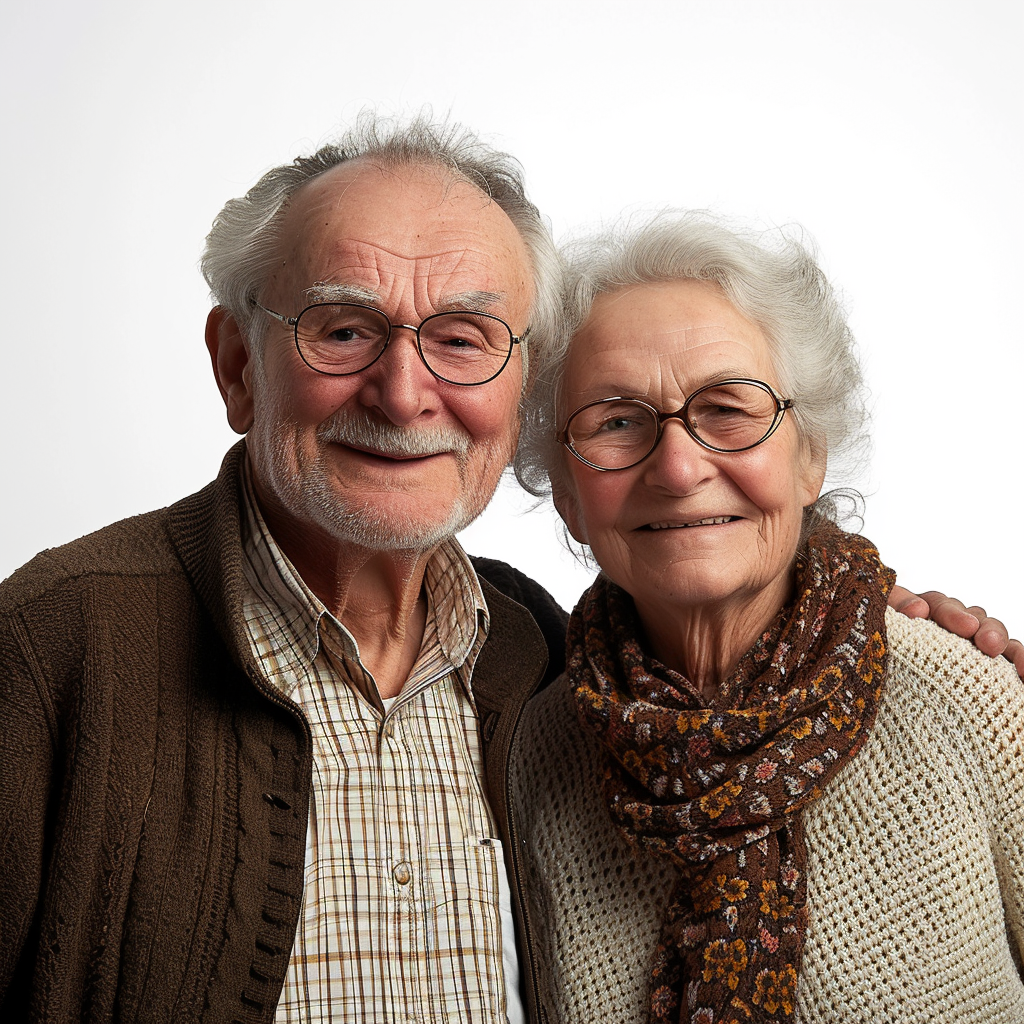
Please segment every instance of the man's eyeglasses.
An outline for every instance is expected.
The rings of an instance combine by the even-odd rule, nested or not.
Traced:
[[[683,406],[675,412],[661,413],[646,402],[638,399],[612,397],[588,403],[571,414],[556,438],[579,460],[596,470],[611,471],[629,468],[646,459],[659,444],[666,419],[679,419],[695,442],[710,450],[725,453],[739,452],[755,447],[771,436],[781,423],[786,410],[793,407],[793,400],[781,398],[769,384],[755,379],[735,378],[706,385],[689,396]]]
[[[346,376],[368,368],[382,355],[396,328],[415,332],[420,358],[435,377],[448,383],[471,386],[485,384],[497,377],[508,363],[514,346],[525,340],[528,330],[520,337],[514,335],[509,325],[495,315],[474,311],[458,311],[438,313],[428,317],[418,326],[392,323],[384,312],[373,307],[355,303],[317,303],[306,307],[295,317],[287,317],[254,302],[255,306],[272,317],[294,328],[295,345],[302,359],[312,370],[327,375]]]

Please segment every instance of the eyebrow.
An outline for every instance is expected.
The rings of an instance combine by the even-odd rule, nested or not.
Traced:
[[[303,294],[308,302],[352,302],[380,306],[383,300],[379,292],[363,286],[338,283],[318,282],[303,290]],[[436,312],[485,310],[503,302],[505,297],[503,293],[478,290],[450,294],[441,299],[435,308]]]
[[[498,304],[502,303],[505,298],[503,293],[484,291],[467,291],[447,296],[440,300],[436,308],[438,312],[479,310],[483,311]]]
[[[350,302],[379,305],[381,301],[381,295],[372,289],[357,285],[351,285],[335,283],[318,282],[303,290],[304,297],[311,302]]]

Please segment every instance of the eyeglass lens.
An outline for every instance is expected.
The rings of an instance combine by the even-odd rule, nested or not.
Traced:
[[[424,361],[434,374],[451,382],[468,384],[485,382],[500,372],[509,357],[512,344],[511,330],[502,321],[486,314],[460,311],[432,315],[419,326],[419,346]],[[388,318],[378,310],[354,304],[317,304],[304,309],[297,321],[295,331],[299,352],[309,366],[323,373],[339,375],[355,373],[373,363],[387,344],[391,328]]]
[[[772,394],[757,384],[735,382],[712,386],[697,392],[687,402],[685,416],[690,432],[709,447],[725,451],[737,451],[756,445],[769,434],[778,416],[777,402]],[[619,400],[586,406],[573,415],[567,427],[568,438],[573,448],[588,462],[605,469],[625,468],[643,459],[654,447],[658,439],[658,417],[651,409],[637,401]]]

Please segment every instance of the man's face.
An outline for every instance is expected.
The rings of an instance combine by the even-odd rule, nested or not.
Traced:
[[[321,375],[304,364],[296,349],[291,329],[272,320],[259,354],[252,352],[243,377],[253,405],[248,447],[261,506],[275,535],[315,550],[342,542],[378,550],[429,549],[473,520],[485,508],[514,449],[523,369],[518,349],[497,379],[480,386],[456,386],[436,379],[419,358],[413,331],[396,330],[387,349],[371,367],[344,378]],[[533,292],[528,252],[507,215],[479,190],[436,167],[416,165],[384,171],[370,161],[356,160],[319,176],[298,192],[283,222],[280,265],[260,299],[267,307],[293,317],[314,300],[361,301],[383,310],[394,323],[418,325],[431,314],[447,309],[476,308],[503,318],[518,336],[525,331]]]

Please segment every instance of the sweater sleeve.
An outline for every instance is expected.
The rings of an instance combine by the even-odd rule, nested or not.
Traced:
[[[51,709],[16,615],[5,614],[0,622],[0,869],[3,875],[3,895],[0,906],[0,1017],[21,1012],[25,986],[19,995],[12,990],[13,983],[31,971],[31,963],[19,966],[36,914],[43,869],[45,822],[51,784],[54,741]]]
[[[1024,683],[1008,661],[984,656],[967,641],[946,632],[932,622],[888,614],[887,620],[892,646],[910,664],[906,667],[928,678],[930,685],[937,690],[962,735],[973,748],[974,765],[965,765],[963,769],[978,778],[983,788],[981,796],[988,809],[987,820],[977,824],[986,829],[1002,896],[1009,945],[1021,977],[1024,981]]]
[[[983,691],[977,709],[983,765],[991,782],[993,812],[990,823],[996,867],[1004,897],[1008,934],[1020,976],[1024,981],[1024,683],[1009,664],[995,658],[987,665],[983,662],[975,671],[973,678]],[[977,652],[971,652],[972,663],[977,661]]]

